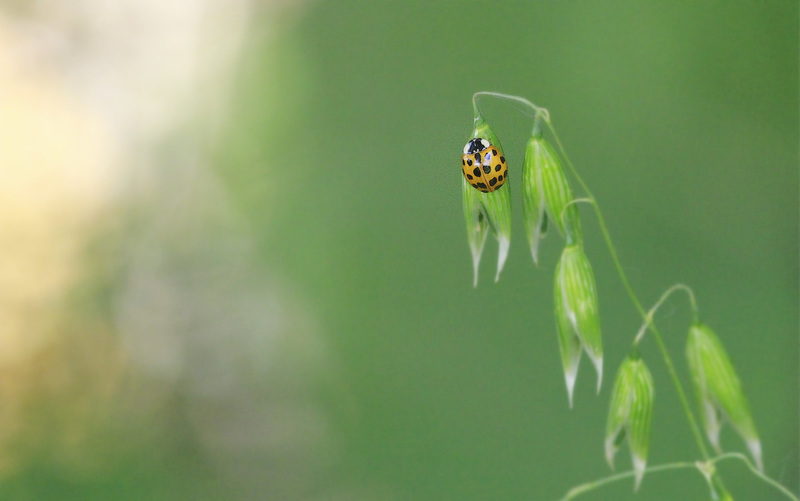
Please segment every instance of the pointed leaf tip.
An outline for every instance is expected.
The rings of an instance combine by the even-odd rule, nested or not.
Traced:
[[[601,389],[603,374],[603,359],[602,355],[598,357],[593,356],[591,352],[587,351],[588,354],[595,368],[597,375],[597,384],[596,391],[598,395]]]
[[[474,254],[473,256],[474,280],[473,287],[476,288],[478,284],[478,273],[479,267],[480,255],[475,256]]]
[[[503,268],[509,252],[510,242],[508,238],[503,237],[499,237],[498,240],[499,247],[498,248],[498,262],[496,275],[495,281],[496,283],[499,279],[500,274]]]
[[[565,372],[565,380],[567,388],[568,394],[569,408],[572,409],[573,407],[573,398],[574,390],[577,374],[577,364],[574,372],[570,373],[569,371]]]
[[[761,443],[759,439],[746,440],[746,444],[754,460],[756,467],[759,471],[763,473],[764,469],[762,459],[762,452]]]
[[[633,468],[635,473],[635,479],[634,492],[638,491],[642,481],[646,468],[646,459],[640,457],[634,454],[632,457]]]

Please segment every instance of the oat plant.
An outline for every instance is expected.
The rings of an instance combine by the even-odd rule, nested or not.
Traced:
[[[478,190],[466,179],[475,161],[475,174],[479,176],[481,167],[490,172],[486,159],[486,144],[504,151],[497,136],[481,112],[477,101],[482,98],[495,98],[513,101],[533,112],[531,136],[526,146],[521,178],[524,224],[533,261],[538,265],[540,245],[550,229],[563,236],[564,246],[554,274],[554,315],[569,404],[573,407],[573,391],[584,352],[595,368],[598,394],[602,383],[603,355],[598,295],[593,270],[583,242],[578,205],[587,204],[592,208],[618,275],[632,303],[642,318],[641,328],[633,337],[630,350],[617,369],[610,400],[604,445],[606,459],[613,470],[615,455],[623,445],[630,451],[632,469],[572,488],[562,499],[567,501],[612,482],[632,478],[637,491],[645,475],[676,469],[694,470],[706,480],[712,500],[733,500],[715,466],[722,461],[735,460],[743,462],[752,474],[792,500],[799,501],[796,495],[764,473],[761,443],[738,376],[721,340],[712,329],[700,320],[696,298],[691,288],[683,284],[670,286],[648,311],[627,279],[597,201],[570,161],[554,128],[548,111],[521,97],[493,92],[478,92],[473,96],[474,126],[470,148],[465,148],[462,164],[468,165],[462,178],[463,204],[469,244],[473,260],[474,286],[478,284],[478,268],[487,237],[491,231],[499,246],[495,282],[499,279],[510,247],[511,209],[508,181]],[[638,347],[649,334],[656,344],[676,391],[691,434],[697,446],[698,458],[692,461],[648,466],[649,444],[656,392],[656,385]],[[654,319],[655,314],[668,298],[676,293],[685,293],[692,315],[686,345],[686,355],[695,401],[692,406]],[[750,456],[737,452],[723,452],[719,442],[720,429],[726,421],[739,434]],[[579,199],[569,181],[575,181],[582,194]]]

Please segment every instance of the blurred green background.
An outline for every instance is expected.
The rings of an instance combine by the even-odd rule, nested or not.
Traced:
[[[343,420],[347,447],[342,467],[356,485],[372,486],[396,499],[556,499],[570,486],[608,473],[601,454],[609,385],[595,398],[586,365],[578,383],[575,410],[568,410],[552,316],[552,273],[561,242],[551,237],[539,270],[531,263],[521,230],[518,178],[512,177],[516,217],[511,255],[498,285],[491,283],[494,254],[485,255],[479,288],[470,288],[470,263],[461,214],[457,153],[471,132],[471,93],[486,89],[522,95],[549,109],[570,156],[598,198],[634,286],[648,304],[673,282],[690,283],[698,295],[702,318],[721,334],[738,368],[763,437],[767,472],[797,490],[798,476],[797,184],[798,97],[797,3],[754,4],[605,2],[472,3],[456,2],[331,2],[313,5],[263,49],[277,53],[267,64],[256,47],[243,84],[241,115],[220,171],[256,223],[268,218],[276,228],[262,240],[267,258],[279,260],[316,306],[340,361],[356,414]],[[616,277],[591,213],[584,208],[589,252],[598,277],[608,382],[640,324]],[[651,340],[644,348],[658,387],[651,464],[698,457],[675,394]],[[518,175],[530,120],[513,105],[485,101],[483,109],[505,144],[511,167]],[[697,474],[684,472],[647,476],[640,499],[703,499],[705,486]],[[687,313],[683,298],[676,298],[659,315],[667,343],[682,372]],[[739,500],[778,498],[736,464],[723,466],[726,479]],[[627,499],[632,486],[625,482],[587,499]],[[737,437],[726,429],[724,446],[741,450]],[[291,161],[276,152],[291,151]]]
[[[694,287],[703,319],[721,336],[738,371],[762,438],[766,473],[798,493],[798,473],[798,284],[798,2],[456,2],[339,0],[312,2],[285,9],[278,18],[254,9],[244,53],[234,75],[232,113],[209,143],[194,125],[160,145],[157,156],[165,167],[148,193],[118,216],[124,222],[92,240],[93,264],[74,299],[81,306],[69,325],[105,318],[112,340],[122,325],[156,323],[151,306],[170,319],[164,332],[194,332],[219,324],[207,338],[180,337],[181,367],[121,376],[111,420],[89,435],[89,447],[114,449],[85,474],[62,468],[37,428],[19,447],[37,449],[0,489],[0,499],[556,500],[571,487],[610,473],[602,455],[610,382],[641,323],[616,274],[589,206],[581,206],[587,252],[596,272],[605,349],[605,382],[597,397],[589,361],[583,360],[572,411],[568,407],[555,332],[552,299],[553,271],[563,243],[555,232],[545,240],[538,270],[532,263],[522,229],[519,178],[531,118],[514,104],[485,99],[481,108],[502,140],[509,160],[514,218],[510,255],[498,283],[493,283],[497,244],[489,238],[475,290],[462,213],[458,156],[472,129],[471,94],[484,90],[518,94],[548,109],[571,160],[594,191],[633,287],[648,306],[677,281]],[[653,339],[642,350],[657,385],[650,464],[698,460],[698,453]],[[702,477],[692,470],[647,475],[637,496],[628,480],[586,495],[583,499],[709,499]],[[683,349],[690,317],[684,297],[675,296],[656,317],[684,382],[688,384]],[[736,463],[723,463],[719,469],[736,500],[783,499]],[[197,143],[213,183],[191,181],[178,166],[194,162],[174,152]],[[164,300],[145,285],[168,276],[179,293]],[[245,436],[208,425],[248,415]],[[208,193],[223,192],[233,222],[219,215]],[[725,450],[746,450],[727,425],[721,438]],[[142,242],[162,250],[156,258],[141,259]],[[630,468],[627,447],[617,457],[617,471]],[[246,235],[246,263],[229,250],[240,244]],[[275,332],[283,333],[277,343],[260,344]],[[133,352],[123,335],[120,351]]]

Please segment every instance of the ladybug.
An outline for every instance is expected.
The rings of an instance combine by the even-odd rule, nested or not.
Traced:
[[[491,144],[488,140],[481,138],[476,138],[471,140],[465,145],[462,157],[462,171],[468,183],[475,188],[484,193],[493,192],[502,186],[507,178],[507,164],[502,152],[499,147]]]

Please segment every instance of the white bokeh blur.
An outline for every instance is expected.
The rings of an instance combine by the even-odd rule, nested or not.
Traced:
[[[255,15],[263,27],[290,18],[300,2],[252,2],[245,0],[179,0],[71,1],[44,0],[30,3],[0,2],[0,247],[4,248],[0,266],[0,389],[4,403],[0,413],[0,467],[12,472],[26,467],[24,447],[12,448],[34,401],[61,395],[56,413],[68,421],[54,426],[47,449],[55,462],[72,472],[103,468],[105,451],[85,454],[94,429],[123,414],[132,426],[158,426],[161,409],[180,394],[181,410],[205,462],[212,464],[222,483],[234,484],[242,499],[303,498],[310,478],[331,462],[336,438],[312,394],[318,382],[336,372],[313,313],[278,263],[265,267],[254,246],[253,231],[205,160],[226,122],[234,78]],[[74,293],[97,276],[108,282],[109,316],[72,311]],[[86,251],[102,241],[100,255]]]

